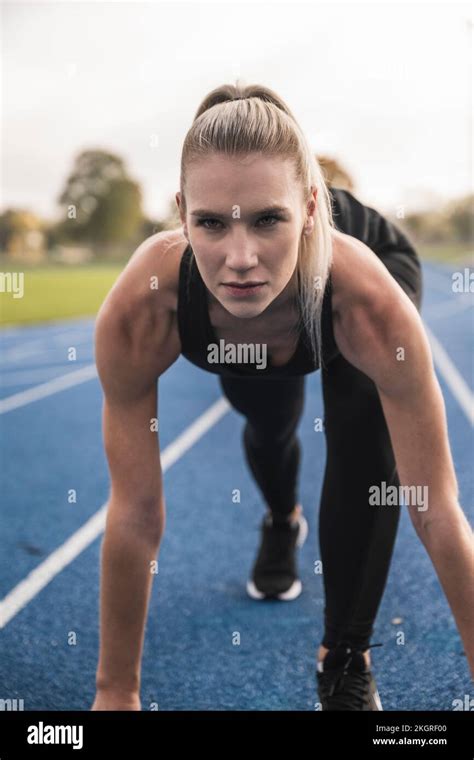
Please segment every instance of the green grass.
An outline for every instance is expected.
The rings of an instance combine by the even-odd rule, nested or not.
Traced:
[[[23,297],[14,299],[12,292],[0,292],[0,325],[23,323],[34,323],[43,321],[82,316],[95,316],[101,304],[124,267],[120,265],[63,266],[48,266],[28,267],[18,264],[14,267],[8,267],[10,271],[22,272],[24,274]],[[9,271],[4,266],[2,272]]]
[[[454,244],[443,244],[417,245],[416,248],[421,258],[432,261],[447,264],[451,264],[454,266],[473,266],[474,260],[474,251],[473,247],[466,244]]]

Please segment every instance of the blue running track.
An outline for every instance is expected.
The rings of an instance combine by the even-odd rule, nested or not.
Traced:
[[[24,699],[24,710],[88,710],[93,702],[98,646],[99,559],[102,515],[90,522],[108,496],[108,472],[101,436],[102,391],[95,372],[93,352],[93,319],[79,319],[6,329],[0,333],[2,490],[0,573],[0,699]],[[323,416],[320,375],[315,373],[307,377],[306,404],[299,431],[303,450],[300,497],[311,529],[299,559],[304,592],[294,603],[254,602],[246,596],[245,584],[257,547],[264,504],[244,461],[241,445],[242,416],[221,406],[215,422],[175,461],[170,460],[164,475],[168,519],[148,615],[142,672],[142,709],[172,710],[315,710],[316,695],[314,659],[322,635],[323,579],[313,571],[318,559],[317,513],[325,455],[323,433],[313,432],[313,418]],[[472,689],[460,638],[430,560],[404,510],[392,565],[373,640],[385,644],[373,652],[374,670],[385,710],[453,710],[453,700],[462,699]],[[451,444],[461,491],[461,502],[471,522],[473,517],[472,436],[473,340],[473,294],[453,292],[450,268],[424,263],[425,285],[423,318],[435,340],[437,369],[447,408]],[[216,376],[205,373],[181,357],[160,380],[160,440],[162,452],[222,397]],[[77,361],[68,361],[68,347],[76,347]],[[241,489],[241,503],[232,502],[233,489]],[[68,503],[69,489],[76,489],[76,503]]]

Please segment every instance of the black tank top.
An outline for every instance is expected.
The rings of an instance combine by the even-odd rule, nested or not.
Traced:
[[[189,361],[207,371],[229,377],[243,376],[278,377],[305,375],[318,369],[311,355],[308,334],[303,326],[299,333],[299,339],[295,353],[284,366],[271,366],[271,358],[267,358],[266,368],[258,367],[257,363],[212,363],[208,361],[208,349],[210,344],[219,345],[219,340],[213,331],[208,310],[208,291],[201,277],[189,244],[183,254],[180,264],[177,317],[182,353]],[[387,265],[387,258],[393,255],[403,257],[404,262],[399,277],[404,288],[404,280],[408,280],[408,287],[416,274],[417,256],[408,238],[391,222],[386,219],[374,209],[361,203],[349,191],[336,188],[329,188],[334,224],[337,229],[362,241]],[[333,333],[331,301],[331,278],[329,277],[324,295],[321,324],[323,361],[326,365],[339,352]]]
[[[266,356],[266,366],[262,366],[261,356],[255,361],[237,362],[235,358],[232,362],[225,362],[224,341],[216,336],[210,320],[208,305],[208,291],[202,279],[190,245],[184,251],[180,264],[177,315],[182,355],[194,364],[209,372],[228,377],[257,376],[285,377],[303,375],[317,370],[320,366],[312,359],[307,331],[303,326],[300,330],[297,346],[293,355],[285,365],[272,366],[270,356]],[[321,327],[322,333],[323,357],[325,362],[338,351],[334,338],[332,328],[331,301],[331,281],[329,277],[325,291],[323,302]],[[216,346],[216,358],[224,361],[209,362],[209,346]]]

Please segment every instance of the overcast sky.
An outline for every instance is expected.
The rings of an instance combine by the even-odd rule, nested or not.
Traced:
[[[130,175],[143,186],[145,211],[154,218],[164,212],[168,200],[178,189],[181,145],[201,99],[213,88],[240,76],[247,83],[261,83],[277,91],[286,101],[306,133],[314,150],[335,155],[353,175],[359,199],[391,214],[400,203],[408,210],[472,191],[472,10],[470,4],[262,3],[19,2],[2,5],[2,147],[1,208],[12,206],[30,209],[52,219],[58,215],[56,201],[78,151],[91,148],[111,149],[125,159]]]

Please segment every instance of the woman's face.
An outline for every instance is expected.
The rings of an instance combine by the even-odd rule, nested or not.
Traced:
[[[187,172],[186,189],[186,215],[184,216],[179,192],[175,196],[180,210],[184,233],[192,247],[203,281],[213,296],[234,316],[247,319],[258,316],[274,301],[274,309],[292,296],[296,285],[296,267],[299,241],[304,228],[306,233],[310,232],[314,223],[316,190],[307,210],[303,201],[301,187],[293,175],[294,170],[292,161],[252,153],[244,157],[229,157],[222,154],[214,154],[201,161],[192,163]],[[233,289],[228,283],[246,284],[250,282],[262,283],[254,289]]]

